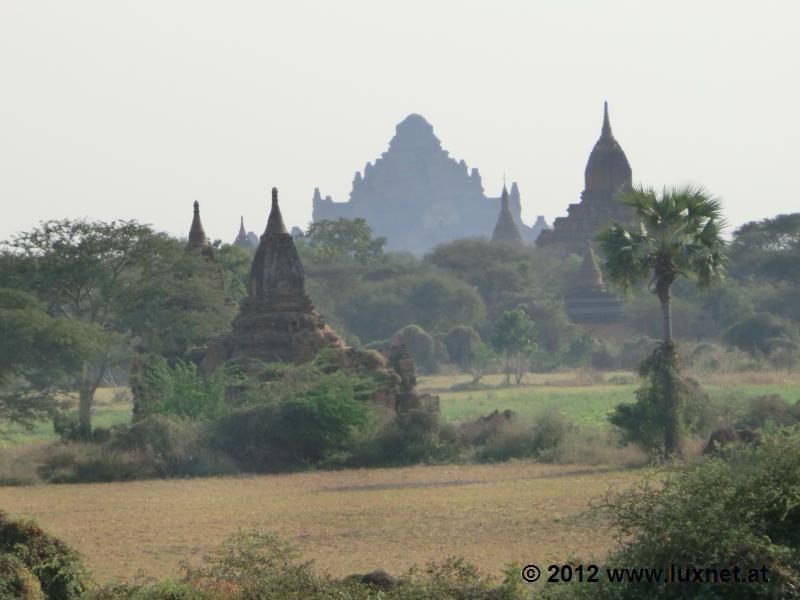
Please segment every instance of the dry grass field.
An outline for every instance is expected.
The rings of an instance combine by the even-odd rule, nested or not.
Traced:
[[[558,466],[518,462],[495,465],[424,466],[407,468],[320,472],[285,475],[121,483],[0,488],[0,507],[16,515],[34,519],[80,551],[100,582],[133,578],[139,571],[151,577],[178,574],[180,561],[196,561],[238,527],[271,531],[301,546],[317,568],[338,576],[380,568],[396,574],[413,565],[460,554],[486,573],[496,575],[511,561],[543,563],[577,557],[601,556],[612,544],[612,533],[590,508],[590,502],[611,489],[621,489],[643,476],[643,471],[604,467]]]

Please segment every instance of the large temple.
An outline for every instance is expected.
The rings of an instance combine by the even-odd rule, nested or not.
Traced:
[[[317,188],[313,198],[313,221],[341,218],[364,218],[378,236],[387,237],[387,249],[423,253],[438,244],[460,238],[489,237],[497,215],[499,198],[486,197],[479,170],[474,168],[470,171],[464,161],[456,161],[443,149],[430,124],[419,114],[411,114],[399,124],[387,150],[373,163],[366,163],[363,174],[356,171],[349,202],[335,202],[327,195],[324,199]],[[509,209],[525,242],[533,243],[544,224],[543,218],[538,221],[538,230],[524,224],[521,217],[521,204],[518,186],[514,182],[509,195]]]
[[[624,152],[611,131],[607,102],[604,107],[604,118],[600,137],[591,152],[585,171],[585,186],[579,203],[569,204],[567,216],[556,218],[551,229],[541,233],[536,241],[537,247],[556,246],[570,253],[583,254],[587,241],[592,241],[600,229],[614,221],[627,222],[632,217],[630,209],[619,201],[618,193],[621,189],[630,188],[632,180],[631,168]]]

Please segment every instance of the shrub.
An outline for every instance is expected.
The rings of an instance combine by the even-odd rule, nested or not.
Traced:
[[[697,382],[680,374],[678,358],[669,358],[660,348],[640,365],[639,374],[643,381],[635,393],[636,402],[617,405],[608,418],[609,422],[620,431],[622,444],[634,443],[650,454],[664,458],[664,445],[665,429],[668,417],[666,403],[666,386],[671,385],[678,418],[679,431],[685,433],[695,433],[705,428],[709,398],[701,389]]]
[[[685,467],[668,476],[661,484],[645,484],[611,498],[607,505],[620,538],[620,548],[609,557],[608,563],[617,566],[667,565],[672,564],[722,568],[737,564],[744,568],[768,566],[770,583],[743,585],[719,583],[713,585],[713,597],[750,598],[796,597],[800,578],[800,429],[765,436],[761,445],[756,447],[741,445],[728,450],[722,459],[711,459]],[[685,598],[686,588],[679,585],[649,586],[614,584],[615,589],[597,590],[595,598],[640,598],[645,590],[649,598]]]
[[[558,448],[564,443],[568,436],[576,431],[576,426],[558,411],[546,411],[538,415],[532,426],[510,421],[497,428],[496,432],[487,439],[485,446],[477,452],[477,458],[482,461],[496,462],[516,458],[540,457],[548,461],[552,461]]]
[[[481,341],[479,334],[472,327],[464,326],[459,326],[450,330],[445,337],[444,341],[448,357],[451,362],[466,370],[469,366],[470,359],[477,346]]]
[[[426,462],[436,462],[455,457],[458,451],[453,427],[441,422],[438,411],[423,409],[412,409],[397,415],[374,433],[366,437],[354,451],[349,463],[354,466],[396,466]]]
[[[435,373],[438,369],[438,362],[436,344],[434,338],[418,325],[408,325],[396,333],[403,337],[407,349],[419,371],[423,373]]]
[[[27,600],[45,600],[39,581],[25,564],[16,557],[10,554],[0,554],[0,598]]]
[[[755,397],[750,399],[747,404],[746,414],[737,423],[738,427],[755,428],[762,428],[769,424],[776,426],[785,426],[792,425],[800,421],[800,404],[791,406],[779,396],[774,394]]]
[[[786,320],[769,313],[759,313],[736,324],[726,332],[725,337],[732,344],[752,354],[760,353],[766,355],[778,348],[787,345],[796,347],[797,330],[795,325]]]
[[[13,583],[15,577],[17,586],[31,586],[26,580],[25,568],[35,576],[45,597],[51,600],[68,600],[79,597],[88,588],[88,574],[77,553],[61,541],[51,536],[33,522],[12,519],[8,514],[0,510],[0,555],[3,559],[0,568],[11,574],[9,578],[0,578],[0,582]],[[34,586],[32,594],[36,591]],[[25,569],[20,568],[20,563]]]

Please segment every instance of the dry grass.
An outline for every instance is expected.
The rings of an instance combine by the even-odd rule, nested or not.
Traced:
[[[632,484],[643,472],[604,467],[555,466],[521,462],[498,465],[435,466],[210,479],[153,481],[110,484],[0,488],[0,507],[14,514],[34,519],[82,552],[99,581],[130,579],[141,569],[146,575],[161,577],[177,573],[181,560],[196,561],[238,527],[255,527],[274,532],[302,546],[308,559],[314,559],[318,568],[339,576],[381,567],[395,574],[412,565],[460,554],[487,573],[497,574],[510,561],[546,563],[574,556],[601,556],[612,544],[612,534],[589,508],[589,502],[611,488],[617,489]]]

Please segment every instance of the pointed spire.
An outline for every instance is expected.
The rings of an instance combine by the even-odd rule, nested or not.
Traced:
[[[199,210],[199,202],[195,200],[193,206],[194,208],[193,217],[188,238],[187,248],[204,248],[209,245],[201,222]]]
[[[606,288],[599,265],[590,240],[587,239],[583,261],[579,273],[580,284],[585,287],[595,288],[601,290],[605,290]]]
[[[601,137],[613,137],[611,129],[608,111],[608,105],[607,100],[604,104],[604,116]]]
[[[288,232],[283,221],[282,215],[278,203],[278,190],[274,186],[272,189],[272,198],[271,211],[269,216],[265,234],[284,234],[288,235]]]
[[[241,216],[240,221],[240,227],[239,231],[238,236],[246,238],[247,234],[244,224],[243,220],[243,216]]]
[[[508,192],[505,183],[501,195],[501,205],[499,214],[492,236],[491,243],[515,247],[524,247],[524,241],[520,233],[510,209]]]

